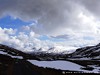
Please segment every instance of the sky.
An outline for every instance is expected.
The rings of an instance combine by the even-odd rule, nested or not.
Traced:
[[[37,49],[41,48],[45,48],[43,49],[46,50],[52,47],[58,47],[62,48],[61,52],[62,50],[70,47],[75,48],[83,47],[86,46],[95,45],[99,43],[100,39],[100,13],[100,0],[0,0],[0,42],[1,44],[5,44],[11,46],[20,50],[31,51],[33,47],[36,47]]]

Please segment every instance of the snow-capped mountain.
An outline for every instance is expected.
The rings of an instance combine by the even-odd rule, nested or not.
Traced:
[[[67,47],[57,46],[55,47],[50,48],[46,51],[49,53],[61,53],[66,54],[73,53],[74,52],[76,48],[74,47]]]
[[[70,57],[74,58],[72,57],[77,58],[84,58],[85,56],[85,58],[100,59],[100,44],[99,44],[95,46],[89,46],[77,49],[76,48],[76,52],[74,47],[69,47],[67,48],[59,46],[48,48],[50,49],[40,48],[38,49],[34,47],[33,49],[34,50],[28,53],[29,52],[25,53],[27,52],[23,52],[19,50],[12,48],[8,46],[4,45],[1,44],[0,47],[0,51],[4,51],[0,53],[2,53],[6,52],[11,55],[18,56],[23,56],[25,58],[29,58],[27,57],[32,58],[30,57],[34,58],[33,57],[36,59],[41,57],[41,58],[45,56],[46,57],[52,58],[54,55],[56,60],[56,57],[58,59],[62,57],[65,58]]]
[[[14,48],[4,45],[0,44],[0,54],[5,55],[7,55],[13,58],[19,58],[20,57],[24,59],[32,58],[33,59],[38,59],[36,57],[27,53],[23,52],[20,50],[18,50]]]
[[[77,49],[77,50],[70,55],[73,57],[80,57],[93,58],[99,58],[100,60],[100,43],[95,46],[89,46]]]
[[[37,52],[35,53],[40,52],[49,53],[62,54],[68,54],[73,53],[76,49],[76,47],[68,47],[70,46],[66,47],[60,46],[54,46],[56,47],[44,48],[46,47],[42,48],[35,48],[37,47],[32,48],[32,50],[26,52],[32,53],[33,52]]]

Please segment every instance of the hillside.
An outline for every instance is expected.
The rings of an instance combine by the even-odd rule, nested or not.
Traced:
[[[86,57],[82,56],[80,59],[80,57],[76,57],[79,53],[77,55],[77,51],[79,52],[80,50],[81,49],[76,50],[76,52],[75,52],[71,54],[65,55],[67,54],[56,54],[40,52],[39,54],[39,52],[33,53],[26,53],[21,51],[5,45],[3,45],[1,43],[0,48],[0,75],[52,75],[50,74],[55,75],[55,74],[60,75],[74,75],[81,74],[79,75],[85,74],[83,75],[88,74],[90,74],[88,73],[95,75],[99,74],[100,72],[100,62],[98,58],[98,60],[84,59],[86,60],[82,59]],[[88,48],[87,46],[86,48]],[[92,47],[91,48],[92,50]]]

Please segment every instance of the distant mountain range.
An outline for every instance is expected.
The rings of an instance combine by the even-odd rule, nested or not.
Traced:
[[[72,52],[72,53],[66,50],[65,49],[65,53],[63,52],[59,53],[59,50],[62,50],[56,47],[53,47],[49,49],[48,48],[48,53],[46,49],[46,51],[42,51],[42,48],[41,48],[38,50],[37,51],[35,47],[32,49],[35,49],[31,52],[26,53],[28,52],[22,52],[22,50],[18,50],[8,46],[0,44],[0,51],[6,52],[7,53],[13,56],[21,56],[25,59],[30,58],[39,59],[40,61],[40,59],[44,60],[44,57],[46,59],[50,59],[55,58],[53,59],[57,59],[61,58],[59,59],[63,58],[61,59],[72,58],[89,58],[96,59],[100,59],[100,43],[95,46],[89,46],[81,48],[76,49],[76,51]],[[58,52],[54,52],[52,51],[57,51],[58,49]]]
[[[58,46],[54,46],[56,47],[46,48],[40,48],[38,49],[35,47],[32,48],[32,51],[29,52],[40,52],[51,53],[62,54],[60,53],[66,54],[73,53],[74,52],[76,48],[74,47],[66,47]]]

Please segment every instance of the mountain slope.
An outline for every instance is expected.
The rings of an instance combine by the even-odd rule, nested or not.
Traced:
[[[99,44],[95,46],[89,46],[77,49],[76,51],[71,54],[71,57],[75,57],[78,58],[76,57],[81,58],[85,57],[88,58],[95,58],[100,59],[100,44]]]
[[[38,60],[39,59],[35,57],[37,56],[31,55],[29,54],[16,49],[2,44],[0,44],[0,54],[7,55],[13,57],[19,57],[20,56],[24,58],[22,59],[29,59],[30,58]]]

